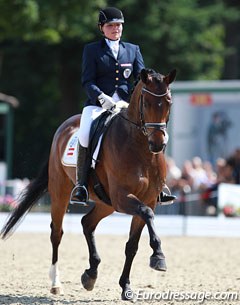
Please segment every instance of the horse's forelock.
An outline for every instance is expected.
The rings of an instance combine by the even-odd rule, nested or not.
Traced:
[[[159,84],[163,83],[164,82],[164,78],[165,76],[161,74],[156,72],[155,70],[147,68],[146,71],[149,77],[148,78],[151,82],[155,82]],[[141,80],[140,73],[134,83],[133,87],[131,91],[131,95],[132,95],[136,87],[138,87],[139,84],[140,88],[143,84]]]
[[[155,70],[151,69],[146,69],[147,72],[149,76],[149,80],[151,81],[155,81],[159,83],[162,83],[164,80],[164,75],[161,74],[156,72]]]

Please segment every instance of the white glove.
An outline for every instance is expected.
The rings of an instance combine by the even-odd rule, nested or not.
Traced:
[[[116,105],[116,104],[112,98],[112,97],[109,96],[103,93],[101,93],[98,97],[98,99],[103,109],[109,110],[115,107]]]
[[[119,109],[124,108],[128,108],[129,105],[130,104],[122,100],[120,100],[116,102],[116,108],[121,108]]]

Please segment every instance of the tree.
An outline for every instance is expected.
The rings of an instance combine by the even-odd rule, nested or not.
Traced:
[[[99,8],[107,5],[119,7],[123,11],[126,22],[124,26],[123,39],[140,45],[147,67],[153,68],[164,74],[172,68],[178,68],[178,80],[215,79],[221,79],[225,75],[229,78],[239,76],[239,37],[238,33],[239,23],[239,5],[237,0],[170,0],[166,2],[158,0],[148,1],[138,0],[117,0],[113,1],[97,0],[88,1],[82,0],[61,0],[57,1],[41,0],[0,0],[0,91],[16,96],[20,101],[20,106],[15,115],[15,176],[23,177],[35,175],[40,161],[48,154],[52,136],[57,127],[64,119],[80,111],[81,105],[85,98],[85,94],[81,88],[81,58],[84,44],[99,38],[100,34],[97,27],[97,20]],[[26,164],[33,164],[29,168]]]
[[[176,67],[179,71],[178,75],[178,79],[184,80],[211,79],[217,79],[221,78],[224,64],[224,58],[226,54],[225,41],[225,29],[223,21],[230,17],[226,13],[226,7],[222,1],[210,1],[211,4],[201,5],[202,1],[192,0],[151,1],[119,0],[116,5],[122,7],[126,16],[125,37],[130,40],[140,44],[147,65],[161,71],[166,72],[172,67]]]
[[[4,92],[16,95],[20,101],[20,106],[15,115],[15,165],[14,176],[22,177],[35,175],[38,169],[40,161],[48,154],[52,136],[58,125],[69,116],[80,111],[80,106],[84,96],[81,90],[81,57],[83,45],[89,40],[94,39],[97,33],[96,21],[99,7],[105,5],[104,0],[91,2],[71,0],[66,1],[22,0],[6,1],[0,0],[0,49],[1,59],[0,88]],[[33,166],[25,166],[29,163]]]
[[[225,39],[225,44],[228,51],[225,60],[224,64],[224,68],[222,76],[223,79],[234,79],[232,78],[239,79],[240,77],[240,37],[239,33],[240,23],[240,2],[237,0],[224,0],[225,4],[228,9],[226,11],[228,19],[225,22],[225,28],[226,32]]]

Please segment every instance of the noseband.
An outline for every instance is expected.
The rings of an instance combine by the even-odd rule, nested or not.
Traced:
[[[149,136],[147,129],[151,128],[155,131],[162,131],[164,135],[166,134],[166,130],[167,124],[165,123],[145,123],[143,108],[143,93],[146,92],[153,96],[158,97],[163,97],[170,93],[170,89],[166,89],[168,90],[164,93],[162,94],[156,94],[150,91],[143,87],[142,90],[140,104],[140,117],[141,129],[143,133],[145,136]]]

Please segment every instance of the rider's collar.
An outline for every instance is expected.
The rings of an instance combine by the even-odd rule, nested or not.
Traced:
[[[108,46],[119,45],[120,39],[116,40],[111,40],[107,38],[105,38],[105,40]]]

